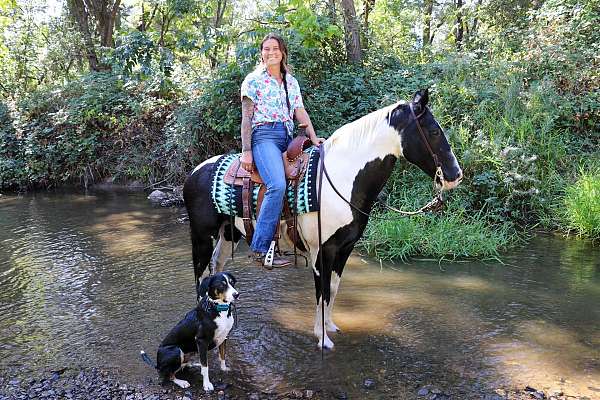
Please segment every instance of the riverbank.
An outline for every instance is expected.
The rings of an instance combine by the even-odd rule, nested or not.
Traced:
[[[223,383],[212,380],[216,391],[208,393],[201,389],[201,375],[196,373],[191,387],[184,390],[170,383],[160,384],[157,378],[151,376],[154,372],[149,370],[148,384],[132,384],[105,370],[91,367],[81,370],[68,368],[47,373],[39,373],[25,378],[0,376],[0,399],[11,400],[39,399],[44,400],[86,400],[109,399],[138,400],[288,400],[296,399],[319,400],[337,399],[344,400],[352,398],[341,388],[336,390],[315,388],[299,388],[280,393],[262,391],[251,383],[227,379]],[[387,382],[377,382],[370,378],[356,384],[363,387],[364,394],[361,398],[388,400],[449,400],[453,399],[514,400],[546,399],[553,400],[588,400],[590,397],[570,395],[557,390],[546,392],[528,386],[524,388],[498,388],[494,390],[483,389],[480,385],[465,383],[457,387],[447,387],[437,384],[426,384],[422,381],[410,379],[410,375],[399,373],[394,377],[399,380],[386,389]],[[376,396],[369,391],[377,386],[379,391]],[[397,386],[403,386],[405,390],[392,389]],[[180,374],[189,378],[190,373]]]

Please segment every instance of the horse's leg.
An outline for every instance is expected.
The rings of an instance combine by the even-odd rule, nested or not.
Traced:
[[[318,340],[318,344],[319,348],[323,347],[327,349],[332,349],[335,344],[328,338],[327,331],[323,331],[323,322],[322,305],[321,303],[324,299],[325,305],[325,316],[327,316],[327,311],[330,305],[331,283],[331,270],[332,263],[335,258],[335,249],[330,246],[324,246],[323,250],[314,255],[311,247],[311,260],[313,264],[317,304],[315,318],[314,333]],[[321,279],[320,258],[323,257],[323,286],[321,286]]]
[[[348,258],[350,255],[354,246],[352,245],[339,250],[332,267],[330,293],[330,300],[325,311],[325,325],[328,332],[340,332],[340,330],[333,321],[332,316],[334,303],[339,287],[343,270]]]
[[[219,229],[223,221],[223,217],[217,211],[212,202],[210,193],[211,189],[211,177],[213,165],[216,156],[195,169],[193,173],[186,179],[183,189],[183,195],[186,208],[189,216],[192,247],[195,286],[199,285],[199,280],[207,267],[211,259],[213,251],[213,237],[217,237]]]
[[[233,236],[232,238],[231,224],[226,222],[220,226],[218,240],[212,254],[210,265],[211,273],[218,272],[222,272],[224,268],[224,265],[228,259],[232,256],[232,249],[235,250],[241,237],[241,234],[237,228],[233,227]],[[233,242],[233,248],[232,245],[232,240]]]
[[[204,229],[196,229],[192,225],[191,230],[192,249],[193,257],[193,264],[195,281],[195,285],[198,285],[200,279],[210,262],[213,252],[213,242],[212,235]]]

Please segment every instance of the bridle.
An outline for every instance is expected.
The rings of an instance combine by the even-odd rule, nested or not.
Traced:
[[[422,112],[417,116],[414,111],[414,106],[412,102],[409,105],[409,106],[413,120],[408,123],[416,122],[415,123],[420,134],[421,138],[425,145],[433,160],[436,167],[436,171],[434,177],[434,185],[435,183],[435,179],[439,177],[440,185],[443,187],[444,178],[441,163],[437,154],[433,151],[429,142],[420,124],[419,118],[429,109],[425,106]]]

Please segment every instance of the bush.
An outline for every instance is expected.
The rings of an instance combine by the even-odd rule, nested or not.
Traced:
[[[564,203],[565,208],[563,218],[565,219],[566,227],[580,236],[589,238],[593,240],[600,240],[600,169],[597,168],[592,171],[587,171],[581,170],[579,178],[576,183],[568,187],[565,192]]]
[[[15,189],[20,187],[24,179],[23,143],[18,136],[14,125],[14,121],[9,108],[4,102],[0,102],[0,189]]]

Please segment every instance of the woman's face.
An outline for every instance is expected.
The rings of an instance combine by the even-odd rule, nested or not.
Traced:
[[[263,43],[261,53],[262,60],[265,66],[267,67],[275,65],[279,65],[283,58],[283,54],[280,48],[278,41],[274,39],[268,39]]]

